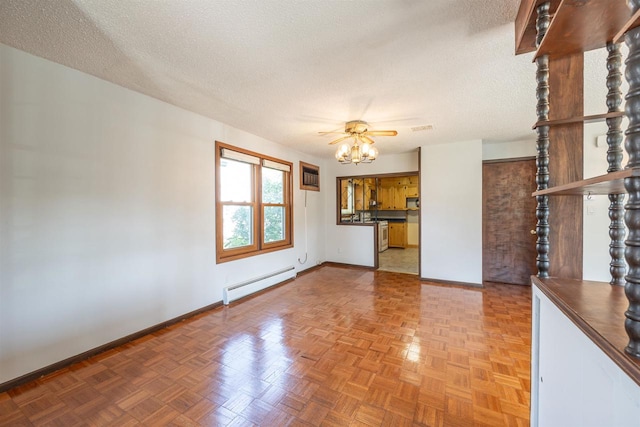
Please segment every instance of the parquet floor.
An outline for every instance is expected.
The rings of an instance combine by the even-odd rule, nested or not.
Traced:
[[[61,426],[97,425],[258,426],[508,426],[529,425],[530,353],[530,288],[496,284],[479,290],[421,282],[414,275],[325,266],[286,284],[229,307],[216,309],[0,395],[0,426],[56,425]]]

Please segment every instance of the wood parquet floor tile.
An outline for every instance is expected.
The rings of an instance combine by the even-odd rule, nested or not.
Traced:
[[[126,426],[130,425],[215,426],[515,426],[529,425],[530,377],[530,288],[492,284],[480,289],[426,283],[411,275],[325,265],[284,285],[232,305],[215,309],[111,350],[0,395],[0,426]]]

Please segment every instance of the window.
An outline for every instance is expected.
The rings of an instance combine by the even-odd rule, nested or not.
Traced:
[[[291,247],[293,243],[292,234],[292,163],[259,154],[216,141],[216,201],[217,259],[218,263]]]

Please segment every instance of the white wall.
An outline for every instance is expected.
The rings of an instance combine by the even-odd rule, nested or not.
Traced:
[[[589,280],[609,282],[611,278],[609,270],[610,256],[608,251],[610,242],[609,231],[610,220],[608,216],[610,202],[607,195],[593,195],[589,197],[584,197],[583,222],[584,226],[583,239],[583,279]],[[601,138],[598,144],[598,137],[606,136],[607,128],[606,123],[585,124],[584,157],[584,177],[587,178],[605,174],[608,167],[606,156],[607,148],[606,139]],[[626,155],[622,165],[626,164]],[[626,128],[626,121],[622,128]]]
[[[304,229],[304,193],[298,189],[298,159],[324,167],[319,159],[293,152],[279,145],[93,77],[0,44],[0,383],[221,300],[223,286],[293,265],[299,270],[311,267],[325,258],[325,217],[323,193],[308,193],[307,233]],[[294,162],[295,248],[217,265],[215,259],[214,140],[219,140]],[[304,266],[296,260],[305,256],[305,247],[309,256]]]
[[[584,226],[583,243],[583,279],[589,280],[610,282],[611,278],[609,271],[610,256],[608,252],[610,241],[608,230],[610,223],[608,216],[608,210],[610,203],[606,195],[595,195],[590,198],[584,197],[583,222]],[[585,93],[594,95],[585,97],[585,114],[598,114],[606,111],[606,97],[608,89],[605,84],[607,72],[606,65],[607,52],[604,48],[585,53]],[[596,146],[597,137],[607,134],[606,122],[588,124],[584,125],[584,177],[587,178],[605,174],[608,167],[606,156],[607,148],[606,139]],[[626,93],[628,86],[623,78],[622,92]],[[623,130],[627,129],[628,120],[624,119],[622,125]],[[622,45],[623,60],[627,52],[626,46]],[[626,164],[627,158],[625,153],[622,166]]]
[[[536,156],[536,145],[535,134],[532,132],[532,139],[508,142],[487,141],[483,141],[482,146],[482,159],[487,160],[510,159]]]
[[[337,198],[336,193],[336,177],[408,172],[414,172],[418,170],[418,151],[398,154],[384,154],[381,144],[379,158],[370,164],[362,165],[343,165],[335,161],[327,162],[325,177],[322,185],[328,190],[324,193],[325,213],[327,219],[326,240],[326,261],[358,265],[371,267],[375,265],[374,242],[374,231],[373,226],[350,225],[336,225]]]
[[[447,144],[423,146],[421,152],[421,244],[422,277],[477,284],[482,283],[482,144],[480,140]]]

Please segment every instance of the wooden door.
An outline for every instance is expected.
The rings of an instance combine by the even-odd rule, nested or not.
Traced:
[[[530,232],[536,228],[536,200],[531,195],[536,188],[535,177],[536,172],[535,159],[522,159],[510,161],[490,162],[483,163],[483,281],[497,282],[526,285],[530,284],[530,276],[536,274],[536,235]]]

